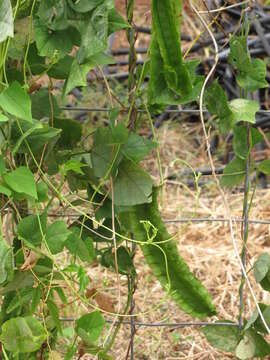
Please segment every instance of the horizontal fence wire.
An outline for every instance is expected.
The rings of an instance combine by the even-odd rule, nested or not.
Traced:
[[[59,109],[66,111],[64,110],[71,111],[76,111],[95,112],[109,112],[113,109],[109,108],[105,108],[99,107],[94,108],[84,107],[74,107],[64,106]],[[191,113],[200,114],[200,110],[198,109],[167,109],[162,112],[164,113]],[[257,114],[270,114],[270,110],[259,110],[258,109]],[[142,109],[137,109],[137,112],[143,113],[147,113],[147,111]],[[124,112],[128,112],[130,110],[126,108],[127,109],[121,109],[120,111]],[[202,111],[205,113],[209,113],[209,111],[205,109]]]
[[[192,326],[196,327],[207,326],[229,326],[238,327],[239,325],[238,323],[230,322],[215,322],[217,323],[209,322],[182,322],[168,323],[164,322],[148,323],[135,321],[133,324],[136,326],[141,327],[160,327],[179,328]],[[77,318],[73,317],[60,317],[59,320],[65,322],[72,322],[77,320]],[[120,323],[109,319],[105,319],[106,323],[117,325]],[[130,321],[122,321],[121,324],[130,326]]]
[[[171,223],[188,223],[219,222],[226,223],[231,221],[237,223],[242,223],[244,219],[238,218],[231,218],[233,219],[225,218],[181,218],[177,219],[164,219],[163,221],[168,224]],[[65,217],[76,218],[80,216],[80,214],[73,213],[69,214],[61,213],[48,213],[47,216],[50,217]],[[253,224],[270,225],[270,219],[250,219],[247,221],[251,224]]]

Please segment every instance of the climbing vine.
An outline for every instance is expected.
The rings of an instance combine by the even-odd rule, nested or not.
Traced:
[[[151,42],[147,60],[141,67],[136,67],[136,33],[133,22],[134,1],[127,1],[126,21],[117,11],[112,0],[2,0],[0,6],[0,181],[1,207],[0,238],[0,354],[6,359],[61,359],[57,346],[58,339],[66,335],[61,319],[62,311],[69,307],[70,297],[82,304],[64,351],[66,360],[90,354],[104,360],[112,359],[110,352],[123,319],[128,317],[137,276],[133,260],[137,245],[141,248],[146,261],[168,295],[174,299],[181,309],[194,317],[203,318],[214,315],[217,311],[206,288],[192,273],[178,252],[174,237],[168,233],[158,210],[158,190],[163,184],[157,141],[148,139],[138,134],[138,110],[146,111],[153,131],[151,116],[160,112],[170,105],[181,105],[199,100],[204,78],[196,73],[200,60],[185,61],[180,50],[181,0],[151,1],[152,25]],[[270,174],[270,163],[268,159],[258,164],[252,160],[251,149],[264,138],[254,126],[259,105],[247,95],[267,85],[265,63],[259,59],[252,60],[247,49],[247,29],[243,28],[230,42],[230,63],[237,73],[236,78],[243,96],[228,102],[218,80],[213,81],[204,94],[205,105],[213,116],[215,125],[222,135],[232,131],[235,157],[227,166],[221,179],[221,186],[233,186],[248,183],[243,212],[246,219],[251,205],[249,176],[253,172]],[[230,327],[205,327],[203,331],[210,343],[220,349],[234,352],[240,359],[265,356],[270,353],[270,347],[264,339],[265,328],[259,313],[255,312],[251,319],[243,321],[241,329]],[[68,99],[76,89],[89,85],[89,71],[98,70],[111,106],[104,126],[92,128],[83,125],[68,116]],[[107,51],[109,36],[125,28],[130,46],[128,90],[127,101],[123,104],[111,90],[103,70],[106,65],[114,63],[114,59]],[[97,289],[92,288],[87,270],[95,262],[126,277],[129,291],[124,304],[119,294],[117,311],[103,304]],[[270,258],[268,254],[261,254],[254,266],[255,280],[269,291]],[[161,183],[157,185],[140,164],[148,154],[155,154],[160,168]],[[104,337],[106,318],[109,314],[115,316],[118,322]],[[260,303],[261,311],[266,322],[270,307]],[[64,209],[65,213],[60,220],[53,217]],[[253,346],[247,355],[246,345],[247,339]],[[243,230],[244,245],[248,240],[247,231]],[[67,219],[70,210],[74,216],[72,223]],[[62,264],[64,254],[68,261]],[[149,77],[148,88],[144,89]]]

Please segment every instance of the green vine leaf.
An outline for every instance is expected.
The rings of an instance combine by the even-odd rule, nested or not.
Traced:
[[[233,160],[225,167],[223,174],[223,175],[220,180],[220,185],[223,186],[229,186],[227,187],[239,185],[244,179],[245,177],[246,165],[246,161],[242,159],[238,158],[237,158]]]
[[[140,161],[141,160],[154,149],[158,147],[157,143],[138,135],[134,133],[131,133],[126,143],[121,147],[121,151],[124,156],[128,159],[135,162],[136,163]]]
[[[12,277],[13,273],[12,254],[12,248],[6,243],[4,239],[0,235],[0,284],[4,283],[6,281]]]
[[[238,157],[242,159],[246,159],[248,155],[249,150],[248,151],[247,136],[247,130],[246,126],[234,126],[233,129],[233,148],[236,155]],[[250,133],[249,138],[249,149],[251,149],[255,146],[255,145],[263,140],[263,136],[260,132],[260,131],[255,128],[250,128],[249,133]]]
[[[207,326],[202,328],[202,331],[205,336],[207,340],[213,347],[222,351],[224,351],[234,353],[239,341],[239,331],[237,327],[226,325],[219,325],[215,326]],[[227,321],[225,321],[229,324],[231,322]]]
[[[46,143],[50,144],[56,141],[59,137],[61,130],[50,127],[48,125],[34,119],[32,124],[25,121],[21,121],[20,128],[19,128],[18,124],[14,122],[11,127],[11,144],[13,152],[22,153],[28,153],[29,149],[24,140],[26,140],[33,153],[35,153],[43,148],[44,144]]]
[[[264,252],[265,253],[262,253],[256,261],[254,265],[254,276],[257,283],[259,283],[265,278],[267,274],[270,269],[270,257],[268,253]]]
[[[48,300],[47,303],[46,302],[50,314],[57,329],[60,333],[61,334],[63,335],[61,322],[59,318],[59,310],[57,305],[52,300]]]
[[[44,118],[48,118],[50,119],[53,117],[58,117],[61,112],[61,111],[58,105],[55,97],[51,94],[49,95],[48,91],[45,89],[40,89],[40,90],[31,96],[32,108],[32,115],[34,119],[38,119],[39,120]]]
[[[0,115],[0,123],[4,123],[9,121],[9,118],[3,114],[1,112]]]
[[[53,255],[59,253],[63,250],[65,243],[65,242],[70,234],[71,234],[70,230],[67,229],[66,224],[65,222],[61,221],[57,221],[49,225],[49,226],[46,233],[46,242],[49,248],[49,249]]]
[[[89,344],[91,344],[95,342],[100,336],[105,325],[105,321],[99,311],[96,311],[89,313],[82,316],[77,320],[76,321],[76,327],[75,329],[77,334],[85,341]]]
[[[86,0],[75,1],[73,0],[68,0],[68,3],[71,8],[75,11],[81,13],[85,13],[91,11],[97,7],[97,6],[102,4],[105,1],[103,0],[90,0],[92,1]]]
[[[113,9],[110,10],[108,16],[109,28],[108,33],[111,34],[118,31],[129,27],[129,25],[124,19],[117,11],[114,7]]]
[[[92,262],[95,257],[95,252],[93,242],[93,240],[89,237],[84,240],[83,241],[80,235],[80,229],[76,227],[72,228],[71,229],[71,233],[68,237],[65,243],[66,248],[70,251],[70,253],[74,255],[80,257],[81,261],[85,261],[89,263],[93,263]]]
[[[264,160],[259,164],[258,169],[261,172],[267,175],[270,175],[270,160],[266,159],[268,160]]]
[[[67,10],[66,1],[64,0],[42,0],[40,3],[38,10],[36,15],[38,16],[42,24],[46,25],[49,29],[54,30],[63,30],[65,29],[69,26],[67,18]]]
[[[70,73],[72,64],[74,60],[74,58],[68,55],[65,56],[65,57],[61,59],[57,62],[51,66],[47,73],[50,77],[57,79],[67,79]]]
[[[268,87],[268,83],[265,79],[266,75],[266,65],[263,60],[259,59],[252,60],[249,54],[247,49],[247,45],[245,36],[232,36],[230,43],[230,51],[229,60],[234,68],[238,70],[238,74],[236,78],[239,86],[244,89],[248,91],[254,91],[258,89]]]
[[[37,246],[41,244],[43,239],[43,234],[45,234],[47,225],[47,215],[45,211],[43,214],[38,217],[37,215],[31,215],[27,216],[20,220],[20,221],[17,228],[19,238],[20,238],[26,241],[33,246]]]
[[[233,99],[229,104],[231,110],[233,114],[233,120],[234,124],[241,121],[249,122],[250,123],[255,124],[256,120],[255,115],[258,110],[259,110],[259,106],[258,102],[252,100],[242,99]]]
[[[4,111],[9,113],[14,116],[32,123],[31,105],[31,101],[29,96],[17,81],[15,81],[5,90],[0,94],[0,105]]]
[[[13,24],[13,18],[12,7],[10,1],[11,0],[2,0],[0,4],[0,43],[4,41],[9,37],[13,37],[14,33]]]
[[[122,153],[117,154],[118,148],[117,146],[112,146],[108,144],[108,140],[112,138],[111,130],[108,128],[99,128],[94,134],[94,142],[93,147],[91,153],[91,157],[93,168],[94,174],[96,177],[103,178],[107,173],[111,167],[112,169],[111,173],[114,173],[122,158]],[[112,166],[112,163],[115,156],[116,156],[116,160]]]
[[[34,21],[35,39],[38,52],[40,56],[46,56],[50,58],[57,54],[61,57],[63,57],[71,52],[73,46],[78,44],[78,34],[75,28],[71,27],[64,30],[56,30],[58,31],[49,30],[46,26],[42,24],[37,17]]]
[[[14,191],[20,194],[25,194],[30,196],[37,200],[38,198],[37,194],[37,190],[35,181],[34,176],[28,168],[21,166],[23,167],[19,167],[13,171],[8,173],[4,176],[5,183]]]
[[[129,161],[122,161],[118,168],[118,174],[114,183],[114,201],[115,205],[127,206],[131,206],[139,204],[148,203],[150,199],[152,191],[153,182],[150,176],[143,170],[137,165]]]
[[[6,350],[16,353],[30,353],[39,350],[42,344],[46,339],[47,335],[45,330],[38,320],[32,316],[28,316],[26,317],[19,317],[13,318],[5,322],[2,327],[2,332],[0,336],[0,339],[4,346]]]
[[[269,345],[260,334],[256,333],[253,329],[248,329],[245,333],[243,338],[239,343],[236,349],[235,353],[238,358],[238,359],[243,360],[252,359],[250,358],[258,357],[262,358],[266,356],[270,353],[270,347]]]
[[[81,21],[77,21],[78,24],[77,27],[81,35],[81,44],[80,48],[78,52],[78,63],[82,64],[88,61],[89,58],[98,53],[103,52],[107,49],[107,42],[109,27],[109,23],[108,19],[109,13],[109,8],[108,4],[104,3],[99,6],[92,11],[88,16],[83,17]]]
[[[226,96],[224,91],[217,81],[214,81],[207,89],[205,96],[205,103],[207,108],[212,115],[216,115],[218,118],[218,123],[219,129],[221,133],[226,133],[231,129],[233,120],[233,113],[229,106]]]

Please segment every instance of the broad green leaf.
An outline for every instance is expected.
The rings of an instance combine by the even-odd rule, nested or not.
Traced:
[[[254,312],[252,314],[250,318],[247,322],[245,326],[244,330],[246,330],[252,327],[255,327],[257,331],[258,330],[255,325],[259,317],[259,314],[257,308],[256,308]],[[259,306],[262,313],[266,308],[267,306],[265,304],[261,303],[259,303]]]
[[[76,327],[75,329],[77,334],[85,341],[89,342],[90,344],[96,341],[100,336],[105,325],[105,321],[99,311],[95,311],[84,315],[79,318],[81,319],[76,320]]]
[[[44,235],[46,231],[47,221],[47,215],[45,211],[43,214],[38,217],[37,215],[29,215],[21,219],[17,227],[19,239],[20,238],[26,241],[34,246],[41,244],[43,237],[43,233]]]
[[[12,193],[10,189],[1,184],[0,185],[0,193],[5,195],[9,197],[13,194]]]
[[[15,81],[5,90],[0,94],[0,105],[3,110],[18,118],[23,119],[29,122],[32,122],[31,107],[31,101],[29,96],[17,81]]]
[[[41,324],[35,317],[31,316],[21,317],[13,318],[5,322],[2,327],[2,332],[0,336],[0,339],[4,346],[6,350],[16,353],[30,353],[39,350],[42,344],[46,339],[47,335],[45,330]]]
[[[12,248],[6,243],[4,239],[0,235],[0,284],[4,283],[7,280],[11,277],[13,273],[12,254]]]
[[[267,330],[264,325],[260,316],[259,315],[258,310],[256,309],[247,323],[245,327],[245,329],[249,329],[252,326],[256,331],[267,334]],[[262,303],[259,303],[260,308],[264,319],[269,327],[270,324],[270,306],[268,306]]]
[[[50,314],[54,322],[57,329],[61,334],[62,332],[62,328],[61,323],[59,317],[59,310],[57,306],[52,300],[48,300],[46,303],[47,306]]]
[[[132,132],[129,136],[128,141],[121,147],[121,151],[124,156],[128,159],[135,162],[139,162],[141,160],[149,153],[150,153],[153,149],[158,147],[157,143],[150,140],[144,138]]]
[[[86,0],[75,1],[73,0],[68,0],[68,3],[71,8],[77,12],[82,13],[83,13],[91,11],[99,5],[103,3],[105,1],[103,0],[90,0],[92,1]]]
[[[238,157],[242,159],[246,159],[249,151],[247,147],[247,130],[246,126],[234,126],[233,129],[233,148],[236,155]],[[250,128],[249,144],[249,148],[251,149],[258,143],[263,140],[263,136],[260,132],[260,131],[255,128]]]
[[[259,110],[259,106],[258,102],[251,100],[244,99],[240,98],[242,99],[236,99],[232,100],[229,104],[229,106],[233,114],[233,122],[234,124],[241,121],[249,122],[250,123],[255,124],[256,120],[255,113]]]
[[[102,178],[106,175],[112,166],[112,173],[121,160],[121,154],[117,154],[118,148],[113,146],[107,145],[109,140],[111,137],[111,132],[109,128],[99,128],[94,135],[94,142],[93,147],[91,153],[91,158],[93,166],[94,175],[97,177]],[[115,156],[116,160],[114,161]]]
[[[64,0],[41,0],[38,10],[36,15],[38,16],[42,24],[46,25],[49,29],[54,30],[63,30],[67,28],[68,26],[66,1]]]
[[[243,74],[244,73],[252,72],[252,67],[250,55],[248,53],[247,49],[247,45],[245,36],[232,36],[230,40],[230,49],[229,60],[233,67],[238,70]]]
[[[77,59],[75,58],[72,63],[68,77],[65,83],[63,91],[63,95],[65,95],[69,93],[73,88],[81,86],[86,86],[87,84],[86,77],[89,71],[93,69],[96,65],[91,62],[88,62],[83,64],[79,64]]]
[[[270,160],[264,160],[259,164],[258,169],[259,171],[267,175],[270,175]]]
[[[268,87],[268,83],[265,79],[266,75],[266,65],[262,59],[256,59],[252,60],[248,52],[247,47],[246,40],[245,36],[232,36],[230,43],[230,52],[229,59],[233,67],[238,70],[238,74],[236,77],[237,82],[240,87],[248,91],[254,91],[258,89]]]
[[[50,258],[46,257],[38,259],[38,260],[35,266],[35,270],[34,270],[37,275],[41,276],[45,276],[49,274],[51,274],[53,267],[53,262]]]
[[[252,329],[248,329],[245,333],[243,338],[238,345],[235,353],[238,358],[242,360],[251,359],[256,357],[257,358],[263,358],[268,355],[270,354],[270,347],[263,337],[263,336],[257,333],[253,330]]]
[[[148,203],[150,199],[152,191],[153,182],[150,176],[142,169],[137,165],[129,161],[123,161],[118,168],[118,174],[116,179],[113,184],[114,188],[114,201],[115,205],[130,206],[139,204]]]
[[[77,58],[74,59],[71,65],[69,74],[65,83],[63,91],[64,95],[68,94],[73,88],[80,86],[87,86],[87,74],[93,69],[99,65],[103,65],[110,64],[114,63],[115,61],[112,57],[105,54],[101,52],[93,55],[87,59],[87,61],[82,64],[79,62]]]
[[[68,171],[72,171],[78,174],[84,175],[84,172],[82,170],[83,167],[87,167],[87,164],[83,163],[80,162],[76,160],[70,159],[64,164],[62,170],[64,175],[68,175],[67,174]]]
[[[246,360],[254,357],[255,355],[256,349],[256,345],[253,336],[249,335],[251,334],[247,332],[248,333],[245,333],[244,337],[239,343],[235,351],[235,355],[236,355],[238,359],[242,360]]]
[[[94,248],[93,245],[89,247],[89,240],[82,240],[80,236],[80,229],[78,228],[72,228],[71,230],[72,232],[68,237],[65,243],[66,248],[67,247],[71,254],[72,254],[79,257],[82,261],[86,261],[90,263],[92,262],[95,256]],[[91,243],[91,238],[90,241]]]
[[[222,186],[234,186],[238,185],[244,180],[245,176],[246,166],[246,162],[239,158],[237,158],[233,160],[225,167],[223,174],[223,175],[220,180],[221,187]]]
[[[44,72],[47,68],[46,61],[45,63],[46,58],[38,55],[38,50],[34,41],[30,46],[29,48],[27,61],[30,68],[33,75],[38,75]],[[24,82],[24,79],[22,79],[22,82]]]
[[[105,51],[107,48],[108,28],[109,26],[108,20],[108,16],[109,10],[107,5],[104,3],[95,8],[91,13],[90,17],[86,16],[78,25],[79,32],[81,33],[81,44],[80,48],[78,52],[78,62],[81,64],[85,62],[92,56],[98,53]]]
[[[14,145],[13,149],[12,150],[12,154],[13,156],[18,152],[20,148],[23,143],[27,138],[29,136],[37,130],[43,128],[41,123],[37,122],[36,123],[29,127],[27,131],[22,134]],[[15,127],[17,125],[16,123]]]
[[[136,275],[136,271],[130,254],[127,249],[123,246],[120,246],[117,250],[117,260],[119,272],[122,274],[129,275]]]
[[[127,141],[129,136],[129,132],[125,125],[122,123],[120,123],[115,126],[112,126],[111,129],[111,135],[108,140],[108,144],[111,145],[123,144]]]
[[[31,288],[25,288],[27,289],[22,289],[22,290],[17,292],[16,296],[12,299],[8,306],[7,311],[6,309],[7,314],[11,313],[14,310],[19,307],[24,305],[25,304],[29,304],[30,300],[31,301],[33,294],[33,289]]]
[[[216,115],[219,121],[218,125],[221,132],[222,133],[228,132],[232,126],[233,114],[229,106],[225,93],[222,88],[216,80],[208,87],[205,96],[205,103],[207,108],[212,115]]]
[[[110,34],[118,31],[122,29],[130,27],[129,26],[129,25],[124,19],[117,11],[114,7],[113,9],[110,10],[108,16],[109,28],[108,33]]]
[[[11,144],[13,148],[13,152],[16,146],[16,152],[21,153],[25,153],[29,152],[28,147],[25,143],[25,139],[26,140],[33,153],[43,149],[43,146],[47,143],[49,144],[57,140],[61,132],[61,130],[50,127],[46,124],[40,122],[36,120],[33,120],[33,124],[28,123],[25,121],[21,121],[21,131],[16,122],[12,123],[11,132]],[[20,145],[18,149],[17,147],[18,143]],[[33,126],[35,129],[32,130]],[[23,140],[21,143],[20,139]]]
[[[66,118],[60,118],[56,117],[55,119],[54,117],[54,127],[62,130],[61,133],[60,139],[58,141],[57,145],[61,147],[62,148],[68,149],[72,149],[81,139],[82,135],[82,126],[78,121]]]
[[[257,283],[261,282],[266,276],[270,268],[270,258],[269,254],[264,252],[265,253],[262,253],[256,261],[254,265],[254,276],[256,280]]]
[[[33,275],[29,272],[25,271],[26,272],[16,271],[15,272],[12,281],[8,282],[6,286],[2,288],[0,286],[0,294],[2,295],[6,294],[10,292],[17,291],[21,289],[28,288],[33,288],[34,281],[35,279]]]
[[[42,89],[35,93],[31,96],[32,104],[32,116],[36,119],[40,120],[46,117],[50,119],[53,117],[58,117],[61,111],[59,107],[58,106],[56,99],[51,93],[50,97],[47,89]]]
[[[61,221],[57,221],[49,225],[49,226],[46,233],[46,242],[52,254],[56,254],[62,251],[64,247],[64,244],[70,234],[70,232],[67,228],[65,222]]]
[[[263,336],[258,333],[257,333],[254,331],[251,332],[251,333],[254,340],[255,346],[256,344],[255,357],[262,358],[270,354],[270,347],[269,345],[263,337]]]
[[[237,327],[231,326],[222,325],[218,325],[216,326],[207,326],[202,328],[202,331],[208,341],[213,347],[223,351],[230,352],[234,352],[237,346],[239,339],[239,331]],[[230,323],[229,321],[228,324]]]
[[[47,184],[43,181],[39,181],[37,184],[37,188],[38,202],[44,202],[48,200],[48,188]]]
[[[10,1],[11,0],[1,0],[0,7],[0,43],[4,41],[9,37],[13,37],[14,32],[13,25],[13,18],[12,7]]]
[[[49,70],[48,73],[49,76],[54,78],[57,79],[67,79],[71,70],[71,67],[74,60],[74,58],[68,55],[56,62]]]
[[[0,175],[2,175],[6,173],[7,172],[5,160],[2,154],[0,154]]]
[[[46,56],[51,58],[57,53],[61,57],[63,57],[71,52],[72,48],[78,41],[78,34],[75,28],[71,27],[64,30],[58,30],[56,31],[50,30],[40,22],[40,20],[36,18],[34,21],[35,39],[38,50],[40,56]]]
[[[0,115],[0,123],[4,123],[9,121],[9,118],[3,114],[1,112]]]
[[[26,167],[21,166],[11,172],[4,175],[4,179],[7,185],[14,191],[21,194],[25,194],[30,196],[37,200],[38,199],[36,185],[34,177],[30,170]]]
[[[258,89],[265,88],[269,86],[269,85],[266,79],[266,66],[265,62],[261,59],[254,59],[252,62],[253,69],[252,72],[248,72],[244,74],[239,74],[236,78],[238,85],[248,91],[252,92],[257,90]]]

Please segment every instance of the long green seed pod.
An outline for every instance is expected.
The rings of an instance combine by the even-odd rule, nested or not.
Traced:
[[[157,194],[157,190],[154,190],[152,203],[135,206],[131,210],[129,219],[131,229],[137,241],[144,242],[149,241],[145,245],[141,245],[142,250],[146,260],[155,275],[165,289],[169,291],[172,297],[183,310],[194,317],[202,318],[215,314],[215,306],[212,304],[210,295],[198,279],[196,279],[183,259],[179,254],[176,244],[170,237],[162,220],[158,209]],[[141,221],[145,221],[150,222],[157,231],[155,236],[150,242],[145,226]]]
[[[152,0],[151,4],[152,20],[152,31],[153,41],[157,40],[164,67],[158,72],[163,73],[169,88],[179,95],[185,95],[192,91],[191,81],[189,74],[182,60],[180,36],[180,31],[182,3],[181,0]]]

